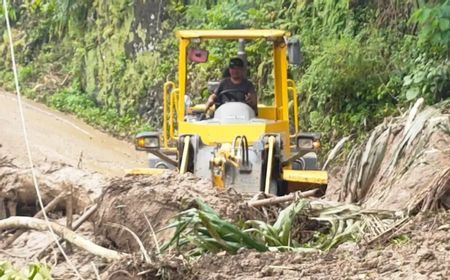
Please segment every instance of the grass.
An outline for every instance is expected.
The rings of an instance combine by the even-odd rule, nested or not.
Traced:
[[[70,113],[75,115],[88,123],[101,128],[114,135],[124,137],[145,130],[152,130],[151,126],[146,123],[145,121],[130,114],[121,115],[113,109],[107,109],[97,106],[93,99],[83,93],[72,88],[68,88],[57,92],[55,94],[48,96],[46,102],[49,106],[61,111]]]

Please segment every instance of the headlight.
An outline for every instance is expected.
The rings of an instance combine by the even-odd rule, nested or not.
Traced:
[[[159,135],[158,133],[150,132],[144,132],[136,135],[135,140],[135,146],[136,150],[147,151],[152,150],[156,150],[160,148],[160,142]]]
[[[320,149],[320,144],[319,137],[317,134],[313,133],[300,133],[297,137],[297,148],[301,150],[316,150]]]
[[[313,139],[307,138],[298,138],[297,144],[298,148],[303,149],[313,149]]]

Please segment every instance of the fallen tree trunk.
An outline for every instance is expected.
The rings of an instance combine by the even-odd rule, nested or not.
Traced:
[[[111,260],[117,260],[122,258],[128,254],[121,253],[102,247],[78,235],[72,231],[63,226],[53,222],[49,222],[50,227],[52,228],[54,232],[76,246],[85,250],[94,255]],[[35,218],[27,217],[10,217],[6,219],[0,220],[0,230],[8,229],[13,228],[24,228],[36,230],[41,231],[48,231],[48,224],[43,220]]]
[[[65,197],[66,193],[62,192],[48,204],[44,207],[44,210],[43,212],[42,208],[35,216],[34,214],[34,218],[41,218],[43,215],[43,213],[45,210],[46,213],[53,210]],[[26,231],[24,230],[19,230],[14,233],[14,235],[7,239],[6,240],[2,245],[3,248],[5,248],[11,244]]]
[[[285,202],[288,202],[296,200],[298,198],[302,198],[314,196],[319,190],[320,189],[315,189],[303,192],[299,191],[297,192],[291,193],[287,195],[279,197],[272,197],[270,198],[253,201],[249,201],[247,205],[254,207],[267,206]]]
[[[98,206],[98,204],[94,204],[93,206],[88,209],[85,213],[74,222],[72,231],[76,231],[86,220],[88,220],[93,213],[97,210]],[[53,239],[46,247],[37,254],[35,255],[37,259],[40,259],[44,256],[51,250],[57,246],[55,245]],[[61,238],[57,241],[62,242],[65,240]]]

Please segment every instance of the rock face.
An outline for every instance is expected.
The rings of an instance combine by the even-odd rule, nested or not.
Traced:
[[[154,127],[161,127],[161,98],[162,86],[171,71],[175,71],[175,67],[167,67],[176,58],[177,48],[167,48],[161,45],[161,40],[170,36],[170,40],[176,40],[172,29],[162,22],[168,17],[166,9],[167,1],[157,0],[137,0],[135,1],[107,1],[101,5],[91,5],[88,14],[96,21],[89,21],[84,32],[76,41],[81,41],[87,46],[79,51],[83,54],[71,62],[80,66],[79,77],[82,90],[90,95],[99,106],[108,108],[117,112],[122,115],[139,115],[146,119]],[[166,30],[162,31],[164,25]]]
[[[129,41],[125,43],[125,51],[128,56],[134,56],[144,51],[154,51],[159,37],[162,31],[161,26],[164,14],[164,8],[166,4],[166,1],[158,0],[138,0],[133,3],[134,17],[129,30],[130,34],[133,34]]]

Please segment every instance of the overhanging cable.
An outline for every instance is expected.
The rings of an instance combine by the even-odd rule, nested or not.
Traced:
[[[14,53],[14,49],[11,31],[8,13],[8,9],[6,0],[3,0],[4,13],[6,21],[7,29],[9,40],[11,56],[13,70],[16,90],[19,110],[23,132],[24,136],[25,144],[28,156],[29,164],[31,169],[33,182],[36,192],[41,209],[49,230],[53,238],[62,254],[69,265],[75,273],[79,279],[84,279],[80,274],[78,270],[70,260],[61,245],[49,222],[44,206],[41,195],[31,154],[31,151],[28,139],[28,137],[22,105],[20,90]]]

